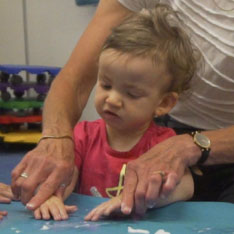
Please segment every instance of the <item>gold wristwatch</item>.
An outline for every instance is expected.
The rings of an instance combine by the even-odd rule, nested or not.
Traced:
[[[209,138],[201,133],[200,131],[197,131],[189,133],[193,138],[194,143],[200,148],[202,153],[200,158],[197,163],[198,165],[202,165],[207,159],[209,155],[209,153],[211,149],[211,143]]]

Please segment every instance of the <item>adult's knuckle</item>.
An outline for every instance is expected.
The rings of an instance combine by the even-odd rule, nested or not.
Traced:
[[[18,176],[19,175],[18,170],[14,169],[11,173],[11,177],[14,179],[16,179]]]
[[[135,198],[137,200],[143,200],[145,197],[145,191],[141,190],[137,190],[139,191],[136,191]]]
[[[70,170],[73,169],[70,164],[69,164],[65,162],[60,162],[60,164],[59,162],[57,166],[58,170],[64,170],[66,172],[72,171]]]
[[[148,180],[149,183],[155,183],[153,184],[160,183],[161,183],[162,179],[160,175],[158,174],[154,174],[156,175],[150,175],[149,179]]]
[[[52,191],[54,191],[55,187],[55,183],[45,182],[44,182],[41,188],[42,189],[49,192]]]
[[[25,183],[21,184],[21,187],[25,193],[31,193],[33,189],[33,188],[31,184],[27,182],[23,182]]]
[[[22,181],[18,180],[16,180],[14,184],[14,186],[18,188],[21,187],[22,183]]]
[[[127,168],[126,166],[127,170],[136,170],[134,169],[138,166],[137,165],[135,161],[131,161],[127,163]]]

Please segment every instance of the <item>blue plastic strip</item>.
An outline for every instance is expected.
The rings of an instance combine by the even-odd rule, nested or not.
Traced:
[[[21,65],[10,65],[6,64],[8,65],[0,65],[0,71],[5,72],[9,74],[17,74],[22,71],[26,71],[32,74],[40,74],[46,72],[50,73],[52,75],[56,76],[59,72],[62,69],[59,67],[55,67],[43,66],[39,66]]]
[[[76,4],[79,5],[85,5],[92,4],[96,4],[100,1],[98,0],[76,0]]]

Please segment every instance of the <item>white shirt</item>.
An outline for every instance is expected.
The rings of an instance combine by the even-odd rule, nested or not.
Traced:
[[[191,126],[204,129],[216,129],[234,125],[234,0],[161,0],[162,3],[169,3],[175,10],[179,11],[186,24],[192,32],[193,41],[204,57],[205,64],[197,73],[194,77],[191,83],[191,88],[192,94],[184,99],[180,100],[170,113],[171,116],[178,121]],[[139,11],[143,8],[149,9],[154,7],[158,0],[119,0],[120,3],[132,11]]]

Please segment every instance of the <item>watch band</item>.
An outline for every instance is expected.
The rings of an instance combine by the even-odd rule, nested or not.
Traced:
[[[200,131],[194,131],[196,132],[192,132],[188,133],[193,137],[194,142],[201,150],[201,156],[198,161],[197,164],[197,165],[201,165],[208,159],[210,151],[210,147],[206,148],[207,147],[203,147],[195,141],[195,135],[198,133],[200,133]]]
[[[201,156],[197,163],[197,165],[202,165],[208,158],[210,150],[210,148],[208,149],[206,149],[202,150],[204,149],[201,150],[202,152]]]

